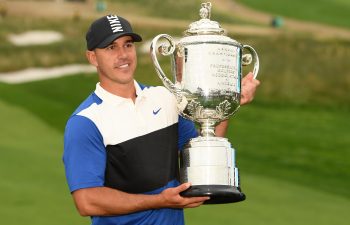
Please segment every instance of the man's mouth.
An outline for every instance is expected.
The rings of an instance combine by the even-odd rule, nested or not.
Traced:
[[[126,64],[122,64],[115,67],[117,68],[122,69],[129,67],[129,64],[127,63]]]

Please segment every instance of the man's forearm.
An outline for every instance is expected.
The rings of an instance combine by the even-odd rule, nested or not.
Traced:
[[[176,187],[164,189],[160,194],[151,195],[139,194],[130,194],[114,189],[106,187],[87,188],[78,190],[73,192],[73,196],[77,209],[82,216],[102,216],[119,215],[152,209],[167,208],[190,208],[197,207],[210,198],[206,197],[183,197],[179,194],[190,187],[190,183],[185,183]]]
[[[82,216],[96,216],[117,215],[126,214],[139,211],[158,208],[162,207],[162,202],[159,195],[130,194],[121,191],[106,187],[98,187],[92,188],[82,189],[78,190],[73,193],[73,197],[77,208],[79,212]]]

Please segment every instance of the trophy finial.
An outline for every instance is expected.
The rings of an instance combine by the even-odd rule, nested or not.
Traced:
[[[201,6],[200,13],[200,17],[203,19],[210,19],[211,13],[211,6],[212,6],[211,2],[205,2],[207,3],[202,3]]]
[[[189,25],[189,29],[185,31],[185,35],[187,36],[198,35],[204,35],[213,34],[224,35],[225,31],[226,30],[222,29],[219,23],[215,21],[211,21],[210,19],[211,15],[211,10],[212,4],[211,2],[207,2],[205,3],[201,3],[201,7],[199,11],[199,16],[200,14],[201,19],[192,23]]]

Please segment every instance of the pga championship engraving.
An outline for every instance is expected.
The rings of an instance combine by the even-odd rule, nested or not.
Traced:
[[[259,60],[256,52],[250,45],[243,45],[225,35],[225,30],[215,21],[210,20],[211,8],[211,3],[202,3],[199,13],[201,19],[189,25],[189,29],[184,32],[184,36],[176,43],[169,34],[160,34],[153,39],[150,48],[151,57],[156,71],[166,88],[174,94],[177,100],[180,114],[184,117],[193,121],[199,125],[200,131],[200,136],[189,141],[180,154],[180,183],[189,182],[193,185],[187,190],[181,193],[184,196],[210,196],[210,200],[206,201],[205,204],[217,204],[243,201],[245,196],[240,189],[238,168],[235,163],[235,152],[227,138],[215,137],[215,126],[235,113],[240,106],[242,70],[242,66],[248,65],[254,62],[253,74],[255,79],[259,69]],[[171,60],[172,80],[168,78],[162,69],[157,58],[157,53],[163,56],[169,56]],[[250,52],[243,55],[243,51]]]
[[[227,92],[227,94],[232,94],[232,92],[240,92],[238,82],[236,83],[232,82],[232,80],[238,80],[238,75],[237,71],[239,66],[237,62],[237,54],[235,53],[236,49],[230,45],[224,46],[216,44],[199,44],[191,47],[191,51],[188,51],[185,61],[186,61],[184,70],[186,75],[182,83],[186,83],[189,91],[191,92],[195,92],[200,89],[209,93],[217,91],[222,92]],[[198,83],[194,80],[199,80],[206,83]],[[202,65],[202,62],[210,62],[207,64]]]

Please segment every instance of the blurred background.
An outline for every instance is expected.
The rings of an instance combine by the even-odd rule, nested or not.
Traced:
[[[212,0],[212,20],[218,21],[230,37],[243,44],[249,44],[255,48],[260,58],[260,71],[258,77],[261,84],[252,103],[241,108],[230,120],[228,137],[236,150],[237,163],[240,170],[242,191],[248,196],[244,202],[234,204],[210,205],[185,210],[187,225],[233,224],[238,225],[310,225],[349,224],[350,218],[350,63],[350,0]],[[107,14],[118,14],[130,20],[136,32],[143,36],[144,42],[138,44],[138,69],[135,77],[144,84],[160,85],[149,55],[149,41],[158,34],[165,33],[180,38],[190,23],[199,19],[200,0],[0,0],[0,216],[2,224],[11,225],[69,225],[90,224],[89,218],[80,217],[76,211],[65,180],[62,160],[64,127],[67,119],[77,106],[94,90],[97,76],[85,59],[85,33],[89,25],[94,19]],[[169,60],[163,56],[162,66],[169,69]],[[252,69],[245,67],[245,73]]]

